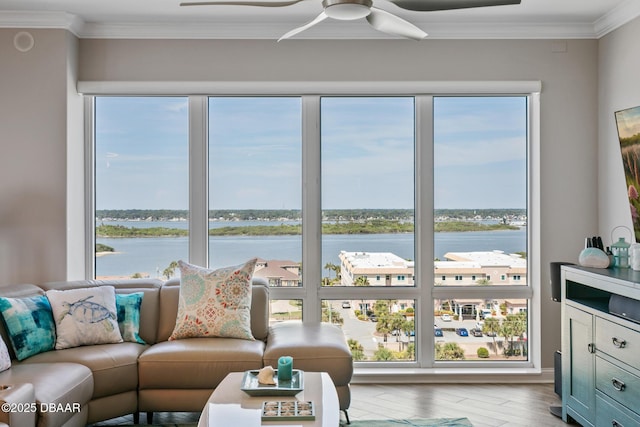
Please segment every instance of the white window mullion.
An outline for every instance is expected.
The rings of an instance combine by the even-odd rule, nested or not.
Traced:
[[[204,96],[189,96],[189,103],[189,226],[189,262],[201,266],[208,266],[208,160],[208,98]]]
[[[320,323],[321,311],[318,291],[321,285],[322,270],[321,259],[321,226],[322,220],[321,205],[320,122],[320,96],[303,96],[302,101],[302,158],[302,182],[302,223],[303,247],[302,251],[303,281],[305,296],[303,300],[303,322]]]
[[[85,128],[85,182],[84,193],[85,223],[84,233],[85,257],[84,276],[87,280],[95,278],[95,249],[96,245],[95,238],[95,144],[95,96],[86,96],[84,102]]]
[[[433,96],[422,95],[415,98],[416,182],[416,210],[415,219],[416,261],[415,273],[417,286],[420,292],[420,296],[416,303],[416,334],[417,339],[416,359],[422,367],[433,367],[434,356],[433,319],[433,299],[431,294],[434,282],[434,275],[433,262],[434,256],[433,233],[433,161]]]

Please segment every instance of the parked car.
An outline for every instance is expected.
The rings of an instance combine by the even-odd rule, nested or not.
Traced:
[[[478,328],[474,328],[469,331],[469,332],[471,336],[478,337],[482,337],[483,335],[482,330]]]
[[[443,333],[442,329],[435,326],[434,327],[434,336],[437,337],[443,337]]]
[[[350,302],[348,301],[343,301],[341,307],[342,305],[342,308],[346,309],[350,309],[351,307]]]
[[[441,317],[442,321],[451,321],[452,319],[450,315],[445,313],[446,314],[442,314]]]
[[[496,333],[491,331],[487,331],[486,336],[489,337],[496,337],[497,335]]]
[[[376,315],[375,314],[371,314],[370,316],[369,314],[369,320],[372,322],[377,322],[377,320],[378,320]]]
[[[456,328],[455,330],[456,334],[462,337],[466,337],[469,336],[468,330],[465,328]]]

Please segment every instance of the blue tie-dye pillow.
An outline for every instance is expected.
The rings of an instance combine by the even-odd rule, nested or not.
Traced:
[[[4,320],[11,344],[18,360],[23,360],[33,355],[54,349],[56,340],[55,325],[49,300],[43,295],[25,298],[12,298],[0,297],[0,311]]]
[[[124,341],[134,342],[142,344],[147,344],[139,335],[140,319],[140,309],[142,301],[144,295],[143,292],[135,292],[137,293],[125,294],[116,294],[116,301],[117,319],[120,331]]]

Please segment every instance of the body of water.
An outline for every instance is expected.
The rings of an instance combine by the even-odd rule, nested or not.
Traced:
[[[96,241],[112,247],[117,253],[96,257],[96,276],[130,276],[136,273],[146,274],[157,278],[172,261],[188,260],[188,239],[184,237],[171,237],[167,238],[101,238]],[[238,264],[254,257],[269,259],[300,261],[302,257],[302,240],[300,236],[228,236],[224,237],[209,237],[210,267],[215,268]],[[435,234],[434,253],[436,258],[443,259],[446,252],[463,252],[500,250],[507,253],[526,252],[526,228],[515,230],[480,232],[444,232]],[[339,255],[340,251],[391,252],[405,259],[415,260],[413,234],[375,234],[371,235],[323,235],[322,258],[322,265],[329,263],[340,265]],[[187,222],[165,222],[137,221],[135,222],[102,222],[106,225],[122,225],[130,227],[152,227],[187,228]],[[240,221],[236,222],[210,222],[210,228],[230,226],[261,225],[278,225],[284,222],[259,222]],[[324,276],[333,276],[333,272],[325,271]]]

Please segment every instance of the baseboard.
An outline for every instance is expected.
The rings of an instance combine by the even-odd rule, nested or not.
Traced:
[[[485,368],[445,369],[432,369],[372,368],[356,368],[350,384],[365,384],[422,383],[503,383],[554,383],[554,368],[545,368],[541,370],[532,369],[504,368],[497,368],[489,369]]]

